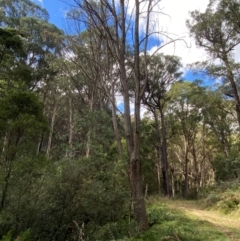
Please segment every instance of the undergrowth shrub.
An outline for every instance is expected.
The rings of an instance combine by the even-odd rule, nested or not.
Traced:
[[[225,213],[230,213],[239,209],[240,207],[239,205],[240,201],[240,193],[232,192],[228,191],[228,192],[222,194],[220,199],[216,204],[216,208]]]
[[[224,234],[217,230],[215,226],[210,223],[206,221],[194,219],[185,215],[184,211],[178,210],[178,208],[170,207],[164,204],[167,201],[155,198],[148,201],[148,207],[147,211],[149,220],[151,227],[145,232],[129,240],[134,241],[147,241],[145,240],[154,241],[174,241],[178,240],[187,241],[193,241],[222,240],[227,240]]]
[[[149,225],[152,226],[155,224],[160,224],[165,221],[168,221],[173,220],[174,217],[170,211],[168,211],[162,207],[155,206],[151,206],[147,211],[148,218],[149,222]]]
[[[227,214],[230,213],[235,212],[240,210],[240,189],[238,181],[233,181],[235,182],[223,182],[214,187],[208,194],[204,199],[204,201],[205,207],[215,209],[213,210],[218,210]]]
[[[10,231],[5,235],[3,237],[0,241],[33,241],[33,239],[31,239],[31,232],[29,228],[28,230],[27,230],[23,232],[15,239],[13,239],[12,235],[12,231]]]

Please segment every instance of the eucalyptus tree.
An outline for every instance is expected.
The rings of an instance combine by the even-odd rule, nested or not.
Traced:
[[[239,44],[240,44],[239,27],[240,5],[238,1],[232,0],[228,1],[222,0],[211,1],[204,13],[197,11],[191,12],[191,19],[186,22],[191,34],[195,39],[197,45],[205,49],[214,60],[219,59],[222,65],[215,66],[215,70],[210,73],[228,83],[230,92],[228,95],[232,96],[235,102],[238,124],[240,128],[240,101],[238,83],[239,73],[238,75],[239,66],[234,59],[234,52]]]
[[[134,216],[141,229],[144,230],[148,228],[148,224],[142,191],[141,180],[140,142],[140,110],[141,100],[147,84],[147,76],[143,81],[141,86],[140,61],[140,52],[142,52],[146,59],[148,44],[150,34],[150,18],[153,12],[154,7],[160,2],[151,0],[142,2],[136,1],[134,3],[129,1],[111,1],[103,0],[99,1],[73,0],[76,4],[75,11],[79,25],[82,29],[95,30],[97,38],[104,41],[109,52],[116,61],[116,66],[119,71],[119,79],[123,90],[124,108],[124,119],[125,135],[129,157],[128,170],[134,208]],[[128,44],[132,48],[134,59],[134,107],[134,113],[133,117],[134,123],[133,129],[131,124],[130,97],[130,90],[126,67],[127,57],[127,48]],[[140,21],[145,18],[144,24],[145,34],[141,40],[140,27]],[[133,32],[133,42],[129,42],[129,38]],[[143,66],[147,71],[147,65]],[[81,14],[79,16],[77,12]]]
[[[17,31],[17,30],[10,28],[0,28],[0,34],[1,38],[0,43],[1,54],[0,59],[0,72],[1,86],[1,90],[2,94],[15,85],[12,83],[12,79],[17,78],[18,80],[18,85],[21,86],[20,82],[24,80],[25,75],[21,76],[20,73],[24,73],[23,72],[21,68],[21,63],[19,63],[18,59],[26,56],[26,52],[24,50],[22,37],[20,35]]]
[[[29,0],[9,0],[11,1],[0,0],[1,14],[1,25],[2,29],[9,28],[15,29],[22,37],[23,47],[26,55],[18,59],[18,61],[21,66],[20,76],[13,76],[12,78],[20,79],[24,73],[25,88],[34,89],[38,86],[39,82],[51,77],[56,73],[49,67],[50,55],[60,56],[63,37],[63,33],[55,25],[48,23],[49,15],[45,9]]]
[[[1,149],[2,149],[0,161],[1,165],[0,167],[1,179],[1,195],[0,212],[4,207],[7,197],[9,183],[12,176],[13,163],[18,159],[26,156],[35,156],[36,152],[34,146],[33,146],[36,141],[36,135],[42,132],[47,130],[47,125],[46,120],[43,115],[43,108],[42,104],[37,97],[33,93],[26,92],[18,92],[8,93],[5,97],[1,99],[0,111],[1,115],[0,121],[1,125],[0,134],[2,138],[1,142]]]
[[[173,83],[174,84],[179,79],[182,73],[180,71],[181,65],[179,57],[165,55],[161,54],[158,54],[152,57],[149,56],[148,71],[148,80],[147,87],[142,98],[143,104],[154,114],[156,132],[158,145],[157,151],[159,159],[159,167],[162,171],[163,183],[164,194],[169,197],[170,193],[169,172],[167,156],[167,135],[165,117],[165,106],[169,99],[167,93]],[[159,111],[160,117],[160,129],[158,122],[159,122],[158,117],[157,111]]]
[[[168,106],[170,115],[173,115],[175,120],[178,124],[177,129],[178,135],[179,133],[179,138],[173,137],[174,141],[176,141],[176,149],[175,153],[181,164],[182,168],[181,172],[183,173],[184,179],[184,197],[187,197],[189,194],[189,184],[190,168],[191,158],[190,156],[194,150],[194,145],[198,131],[199,125],[201,122],[203,117],[201,111],[202,102],[201,97],[203,94],[202,88],[195,83],[185,82],[178,82],[173,85],[170,91],[171,101],[170,105]]]
[[[216,180],[226,179],[231,178],[238,178],[239,172],[238,151],[239,153],[238,144],[238,135],[236,130],[238,125],[235,117],[234,108],[234,104],[231,99],[228,98],[224,95],[222,95],[222,90],[220,89],[214,91],[208,92],[208,95],[205,95],[205,104],[203,109],[204,121],[208,126],[209,140],[209,145],[213,147],[212,152],[213,150],[214,155],[212,159],[212,164],[214,169],[216,173]]]
[[[116,89],[115,85],[116,81],[116,77],[113,69],[114,61],[111,57],[103,39],[98,39],[95,29],[93,29],[82,32],[78,32],[72,36],[68,36],[68,49],[70,52],[68,60],[73,68],[68,70],[68,72],[71,77],[72,84],[78,91],[81,96],[85,95],[85,104],[89,106],[89,111],[92,112],[101,109],[105,109],[110,107],[111,105],[113,125],[115,133],[115,138],[118,144],[119,153],[122,153],[122,145],[117,120],[116,112],[115,95]],[[91,127],[88,132],[88,143],[86,151],[86,155],[89,156],[90,152],[91,134]],[[71,12],[67,15],[71,16],[73,13]]]
[[[56,73],[50,64],[54,57],[57,57],[61,55],[60,46],[62,39],[62,31],[58,30],[54,25],[48,23],[48,13],[38,5],[31,1],[25,0],[21,1],[15,0],[6,1],[2,0],[0,4],[1,9],[0,13],[1,17],[1,34],[4,39],[1,39],[1,52],[0,75],[1,83],[0,90],[3,95],[1,95],[1,123],[4,124],[0,134],[1,150],[2,148],[1,159],[1,171],[3,179],[2,186],[1,210],[3,208],[8,197],[8,189],[9,181],[12,177],[13,165],[23,158],[32,158],[36,157],[36,149],[39,136],[47,133],[47,125],[46,120],[43,116],[43,106],[38,95],[39,92],[47,81],[51,81]]]

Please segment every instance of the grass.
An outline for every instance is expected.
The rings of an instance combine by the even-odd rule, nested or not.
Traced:
[[[135,238],[129,239],[132,241],[231,241],[240,240],[240,224],[233,225],[234,219],[213,211],[203,210],[201,209],[196,201],[176,200],[171,200],[155,198],[149,201],[148,206],[148,210],[149,222],[151,226],[149,230]]]

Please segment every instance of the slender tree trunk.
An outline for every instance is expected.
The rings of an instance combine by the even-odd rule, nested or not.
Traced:
[[[68,145],[68,149],[66,153],[66,157],[72,158],[73,156],[73,150],[72,152],[73,144],[72,146],[73,140],[73,130],[74,126],[73,119],[73,113],[72,100],[70,96],[69,97],[69,125],[69,130]]]
[[[39,141],[38,142],[36,155],[38,156],[42,148],[43,140],[43,134],[41,134],[39,138]]]
[[[167,150],[166,130],[165,121],[162,105],[163,104],[159,103],[159,108],[161,121],[161,125],[162,143],[162,149],[161,147],[162,154],[161,156],[163,165],[162,168],[164,182],[164,186],[165,196],[169,196],[170,195],[169,178],[168,167]]]
[[[9,133],[7,133],[9,132],[5,133],[3,144],[2,152],[1,157],[0,164],[2,162],[3,164],[5,160],[5,156],[9,143]]]
[[[175,188],[175,179],[174,172],[174,168],[171,168],[171,178],[172,192],[172,196],[174,199],[175,195],[175,191],[176,193]]]
[[[161,194],[161,184],[160,179],[161,181],[161,175],[163,167],[161,155],[162,155],[162,151],[160,150],[162,150],[161,141],[161,136],[159,126],[156,110],[155,108],[153,111],[153,112],[155,124],[155,127],[157,139],[157,151],[158,163],[157,168],[158,166],[158,178],[159,182],[158,180],[159,186],[159,194]]]
[[[0,207],[0,213],[3,208],[5,203],[8,188],[10,175],[11,174],[12,164],[12,160],[8,160],[7,155],[7,150],[9,147],[9,133],[6,133],[5,137],[4,138],[3,148],[1,158],[1,165],[4,166],[4,169],[7,170],[7,173],[4,179],[4,182],[2,186],[1,200]]]
[[[112,98],[111,104],[112,102],[112,118],[114,130],[115,136],[116,142],[117,140],[118,150],[121,155],[123,153],[123,149],[121,139],[121,137],[118,126],[116,112],[116,107],[115,102],[114,89],[115,83],[112,83],[112,88],[111,92]]]
[[[157,173],[158,187],[158,193],[160,196],[161,192],[161,165],[159,161],[158,162],[156,165],[157,169]]]
[[[77,4],[86,14],[88,18],[84,18],[84,23],[86,23],[86,28],[91,27],[91,30],[95,30],[100,40],[104,40],[109,51],[116,62],[120,73],[120,81],[123,92],[124,106],[124,121],[125,135],[129,159],[128,166],[128,174],[130,182],[134,213],[135,219],[138,224],[140,229],[144,230],[148,229],[148,223],[142,186],[141,179],[140,143],[140,102],[141,98],[140,83],[140,75],[139,48],[144,44],[146,53],[147,49],[147,40],[150,35],[148,32],[149,24],[146,24],[147,31],[146,37],[144,39],[145,44],[140,43],[139,38],[140,33],[139,29],[140,9],[140,4],[144,4],[143,1],[135,0],[135,21],[127,15],[129,4],[129,2],[122,0],[118,1],[114,0],[110,1],[103,0],[98,2],[100,9],[99,13],[92,5],[92,1],[82,0],[74,0]],[[134,123],[134,130],[132,127],[132,123],[130,109],[130,98],[129,83],[126,71],[127,57],[126,50],[129,27],[134,22],[134,59],[135,65],[133,73],[134,73],[136,78],[134,80],[136,89],[135,90]],[[152,10],[152,0],[150,0],[147,15],[147,23],[149,23],[149,15]],[[89,149],[88,147],[86,154],[88,157],[89,153]],[[109,21],[113,25],[109,28]],[[144,86],[146,86],[146,81],[144,81]],[[90,139],[88,139],[88,144],[90,144]],[[143,87],[141,91],[145,91]],[[101,71],[105,71],[102,68]],[[88,133],[90,138],[90,133]]]
[[[193,166],[194,164],[193,171],[193,175],[194,181],[193,179],[194,185],[194,189],[196,193],[196,195],[198,195],[199,187],[199,170],[198,166],[197,157],[196,150],[194,142],[192,148]]]
[[[49,158],[50,156],[51,147],[52,143],[52,138],[54,129],[55,121],[57,113],[57,105],[56,100],[53,107],[53,111],[51,121],[50,130],[48,138],[48,141],[46,153],[46,157]]]
[[[86,157],[89,157],[90,156],[91,148],[91,139],[92,129],[92,125],[90,125],[89,128],[87,135],[86,153]],[[90,106],[90,112],[93,112],[94,106],[94,96],[95,92],[93,88],[91,95]]]
[[[19,130],[17,135],[16,138],[12,152],[9,150],[11,143],[9,138],[7,142],[7,146],[4,147],[8,150],[6,150],[4,156],[5,154],[3,166],[7,173],[6,174],[6,175],[3,180],[4,180],[2,191],[1,199],[0,204],[0,212],[1,212],[5,204],[7,196],[9,184],[10,177],[12,172],[12,165],[17,153],[17,147],[19,143],[23,133],[22,134]],[[10,138],[10,136],[8,137]],[[10,151],[10,153],[8,152]]]
[[[39,137],[39,140],[37,146],[37,150],[36,155],[38,156],[42,148],[44,136],[44,133],[42,132]],[[46,113],[46,108],[47,102],[46,104],[47,100],[47,91],[43,91],[43,114],[45,117]]]
[[[188,174],[189,176],[188,165],[188,141],[186,137],[184,142],[185,147],[184,160],[184,178],[185,176],[184,183],[184,193],[183,193],[185,198],[189,197],[188,196],[189,182],[189,178]]]
[[[0,208],[0,212],[1,212],[5,204],[5,199],[6,201],[7,194],[9,183],[10,175],[12,171],[12,160],[7,161],[9,162],[9,166],[7,168],[7,174],[4,179],[4,181],[1,198]]]

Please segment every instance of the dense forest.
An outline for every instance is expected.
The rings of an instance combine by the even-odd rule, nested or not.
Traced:
[[[41,241],[52,240],[60,241],[71,240],[129,240],[136,235],[149,229],[151,225],[145,203],[148,197],[155,195],[167,198],[196,198],[217,183],[240,179],[240,141],[239,137],[240,123],[240,66],[233,54],[240,43],[240,4],[238,0],[211,0],[205,12],[194,11],[189,14],[186,24],[197,46],[205,50],[210,61],[194,63],[187,67],[193,72],[202,73],[210,84],[204,84],[204,79],[189,81],[183,77],[186,66],[181,65],[181,57],[161,54],[162,44],[154,54],[149,52],[152,39],[161,36],[161,32],[154,28],[154,17],[160,13],[158,0],[138,1],[74,0],[66,16],[69,28],[67,34],[49,22],[49,14],[45,9],[29,0],[0,0],[0,239],[5,241],[16,240],[26,241],[35,240]],[[168,43],[181,40],[168,38]]]

